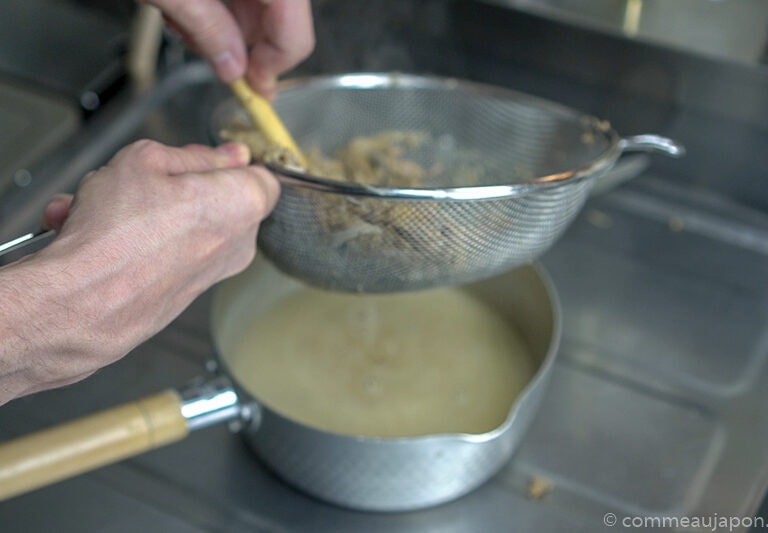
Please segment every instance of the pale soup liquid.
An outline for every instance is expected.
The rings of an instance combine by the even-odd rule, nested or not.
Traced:
[[[394,295],[354,295],[305,289],[286,297],[254,322],[226,357],[235,376],[253,395],[270,408],[294,420],[316,428],[349,435],[381,437],[396,437],[458,432],[476,434],[492,431],[504,422],[518,394],[533,376],[533,359],[512,325],[477,299],[459,289],[443,289]]]

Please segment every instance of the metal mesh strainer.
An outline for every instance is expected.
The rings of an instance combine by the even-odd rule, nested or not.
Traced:
[[[423,167],[443,169],[414,188],[366,186],[308,176],[282,168],[270,167],[281,179],[283,192],[276,208],[259,230],[259,248],[278,268],[313,285],[334,290],[369,292],[394,292],[468,283],[534,260],[554,243],[582,207],[595,179],[609,169],[624,150],[653,150],[680,156],[684,150],[671,140],[651,135],[622,139],[604,122],[557,105],[508,90],[456,80],[387,74],[355,74],[294,80],[283,85],[274,106],[302,148],[316,147],[329,156],[353,138],[388,130],[425,132],[430,139],[408,156]],[[214,112],[213,127],[216,132],[243,112],[234,101],[227,101]]]

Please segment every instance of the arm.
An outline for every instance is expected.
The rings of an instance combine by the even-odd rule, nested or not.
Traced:
[[[75,382],[118,359],[167,325],[201,293],[213,284],[244,269],[253,258],[258,224],[271,210],[280,191],[276,179],[263,169],[246,165],[250,156],[244,146],[170,148],[151,141],[139,141],[120,151],[105,167],[84,177],[74,198],[57,197],[46,211],[48,225],[60,230],[53,242],[42,250],[0,270],[0,404],[29,393]]]

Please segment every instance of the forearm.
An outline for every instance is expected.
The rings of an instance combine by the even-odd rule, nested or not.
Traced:
[[[0,270],[0,299],[3,303],[0,314],[0,404],[20,396],[78,381],[119,358],[160,329],[193,298],[193,294],[182,294],[172,309],[163,309],[162,303],[147,304],[153,293],[163,294],[164,287],[157,286],[164,271],[150,261],[126,261],[103,254],[105,246],[95,242],[91,246],[70,242],[66,238],[55,241],[44,250]]]
[[[34,255],[0,269],[0,382],[0,405],[15,398],[60,382],[77,374],[76,368],[63,374],[61,365],[65,361],[77,361],[76,353],[83,351],[82,336],[67,333],[67,323],[75,313],[79,304],[63,269],[57,272],[53,264]]]

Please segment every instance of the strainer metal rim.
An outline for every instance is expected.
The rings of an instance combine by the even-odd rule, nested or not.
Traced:
[[[584,179],[593,178],[595,173],[610,166],[614,158],[608,158],[603,162],[577,170],[546,177],[551,179],[544,181],[535,181],[506,185],[473,186],[450,188],[402,188],[378,187],[338,181],[318,177],[273,164],[261,163],[268,169],[277,175],[279,181],[326,193],[391,199],[456,201],[485,200],[519,197],[557,187],[578,182]]]
[[[294,185],[330,193],[358,196],[396,198],[418,200],[464,201],[518,197],[592,177],[597,173],[612,166],[623,150],[620,136],[604,121],[566,106],[511,89],[470,81],[447,77],[393,73],[353,73],[289,78],[279,83],[278,92],[293,88],[333,88],[338,87],[364,90],[386,88],[452,89],[495,97],[513,97],[517,100],[525,100],[551,112],[567,115],[595,125],[595,132],[602,134],[607,143],[607,149],[587,165],[516,183],[492,185],[445,188],[406,188],[370,186],[320,177],[279,165],[263,163],[267,168],[276,174],[281,181]]]

